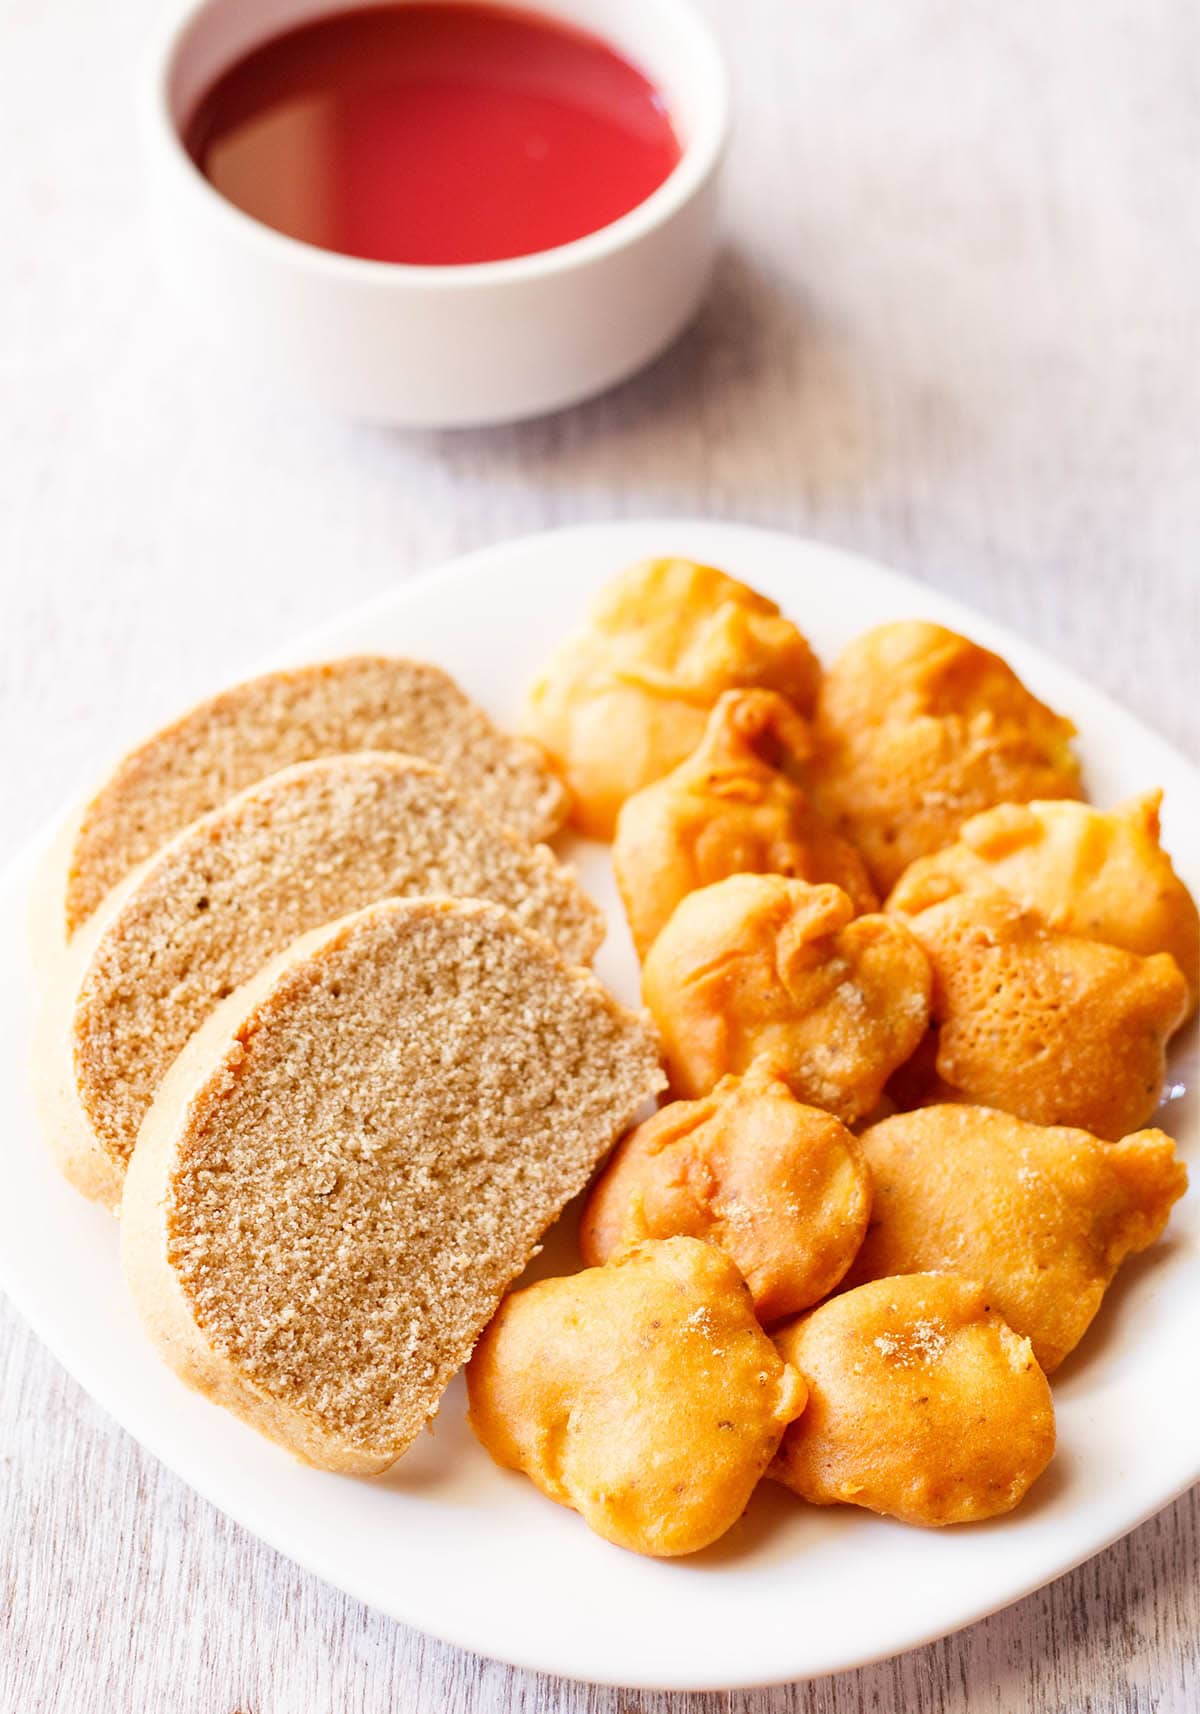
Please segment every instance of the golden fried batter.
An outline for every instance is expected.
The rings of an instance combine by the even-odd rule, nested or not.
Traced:
[[[700,743],[709,711],[723,691],[740,686],[759,686],[782,692],[803,714],[813,710],[820,668],[807,641],[774,603],[718,570],[681,559],[659,559],[634,565],[607,585],[593,607],[587,624],[558,649],[529,693],[525,729],[547,749],[574,793],[574,824],[583,834],[611,839],[618,810],[627,797],[675,767]]]
[[[599,1265],[632,1242],[681,1234],[706,1240],[729,1254],[750,1287],[759,1319],[767,1323],[798,1312],[825,1297],[845,1274],[866,1232],[871,1200],[870,1181],[855,1137],[832,1115],[796,1101],[787,1086],[758,1063],[741,1078],[727,1077],[704,1100],[672,1103],[628,1134],[590,1195],[579,1229],[584,1261]]]
[[[620,810],[613,850],[614,868],[639,957],[644,955],[680,900],[692,891],[738,872],[775,873],[814,882],[834,882],[850,895],[858,912],[879,908],[862,859],[815,811],[801,782],[812,748],[811,728],[786,699],[771,691],[753,689],[728,691],[717,702],[698,747],[672,773],[631,796]]]
[[[888,909],[911,915],[960,891],[1001,891],[1017,901],[1046,927],[1111,944],[1139,954],[1170,952],[1188,982],[1193,1008],[1200,988],[1200,916],[1195,902],[1160,844],[1160,791],[1153,791],[1106,812],[1065,800],[1002,805],[966,821],[955,844],[908,867],[888,900]]]
[[[949,1274],[926,1273],[878,1280],[835,1297],[777,1334],[776,1345],[809,1385],[809,1408],[788,1430],[770,1474],[812,1504],[855,1504],[915,1525],[936,1526],[982,1520],[1005,1513],[1017,1505],[1054,1454],[1055,1426],[1050,1389],[1027,1340],[1020,1338],[995,1311],[984,1286]]]
[[[1049,932],[1004,895],[963,893],[907,919],[934,967],[932,1010],[938,1029],[936,1071],[946,1086],[972,1101],[1004,1110],[1039,1125],[1074,1125],[1106,1139],[1121,1137],[1145,1124],[1158,1105],[1165,1077],[1165,1042],[1187,1015],[1187,985],[1169,953],[1145,957],[1096,941]]]
[[[948,844],[968,817],[999,802],[1081,796],[1079,766],[1068,744],[1075,728],[1034,698],[1002,659],[943,626],[919,621],[905,621],[874,628],[849,645],[831,668],[821,687],[817,715],[818,753],[813,783],[817,804],[864,855],[876,886],[885,893],[911,862]]]
[[[771,876],[736,875],[686,896],[653,944],[643,970],[643,995],[660,1031],[673,1093],[689,1099],[708,1093],[728,1072],[740,1073],[761,1056],[801,1101],[823,1107],[848,1124],[873,1108],[890,1073],[916,1048],[928,1023],[930,975],[922,950],[898,920],[876,914],[855,918],[851,901],[840,888]]]
[[[1188,1176],[1171,1139],[1158,1130],[1141,1131],[1116,1143],[1101,1142],[1084,1130],[1040,1127],[984,1107],[940,1105],[889,1118],[863,1132],[861,1139],[875,1185],[875,1205],[868,1235],[848,1277],[851,1283],[928,1270],[954,1271],[983,1282],[994,1306],[1016,1332],[1029,1339],[1042,1370],[1051,1372],[1082,1338],[1119,1266],[1127,1256],[1148,1248],[1162,1233],[1172,1205],[1185,1191]]]
[[[804,1409],[805,1388],[756,1323],[748,1290],[731,1260],[709,1245],[683,1237],[637,1245],[605,1267],[544,1281],[509,1295],[481,1339],[467,1368],[471,1425],[498,1464],[525,1472],[548,1497],[577,1511],[605,1539],[634,1551],[665,1558],[697,1551],[717,1539],[739,1518],[789,1423]]]

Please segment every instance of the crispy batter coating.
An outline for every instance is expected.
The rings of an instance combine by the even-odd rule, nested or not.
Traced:
[[[911,915],[961,891],[1000,891],[1012,897],[1048,928],[1101,941],[1144,955],[1169,951],[1187,980],[1193,1009],[1200,986],[1200,913],[1160,843],[1161,791],[1152,791],[1107,812],[1065,800],[1001,805],[966,821],[955,844],[908,867],[888,900],[888,909]]]
[[[1034,1125],[985,1107],[939,1105],[889,1118],[863,1132],[861,1139],[875,1185],[875,1204],[869,1233],[848,1277],[851,1284],[920,1271],[950,1270],[982,1281],[995,1308],[1016,1332],[1030,1340],[1041,1369],[1050,1373],[1082,1339],[1122,1261],[1159,1239],[1174,1203],[1186,1190],[1187,1174],[1171,1139],[1158,1130],[1142,1131],[1108,1144],[1082,1130]]]
[[[608,583],[593,606],[587,625],[558,648],[529,693],[525,729],[548,750],[574,794],[574,826],[594,838],[611,839],[619,807],[631,794],[670,771],[700,743],[709,711],[723,691],[745,685],[780,691],[804,714],[813,709],[820,668],[807,641],[775,604],[720,571],[682,559],[659,559],[636,564]]]
[[[824,1108],[848,1124],[873,1108],[890,1073],[917,1047],[929,1018],[930,973],[920,947],[897,919],[876,914],[855,918],[852,902],[840,888],[772,876],[736,875],[686,896],[654,943],[643,968],[643,996],[660,1030],[673,1094],[689,1099],[708,1093],[728,1073],[741,1073],[761,1056],[801,1101]]]
[[[812,756],[811,727],[786,699],[771,691],[750,689],[726,692],[716,703],[698,747],[668,775],[627,799],[619,814],[613,852],[614,869],[639,957],[643,957],[681,899],[694,890],[739,872],[770,873],[842,886],[860,912],[879,908],[861,856],[816,812],[803,785],[803,768]]]
[[[886,893],[911,861],[947,846],[967,818],[1000,802],[1081,796],[1080,770],[1069,743],[1075,728],[1033,697],[1001,658],[942,626],[922,621],[902,621],[867,631],[844,650],[821,684],[817,720],[818,743],[814,787],[818,805],[864,855],[877,888]]]
[[[713,1542],[737,1521],[778,1446],[783,1430],[804,1408],[806,1392],[795,1371],[781,1360],[754,1318],[749,1292],[732,1262],[711,1245],[682,1237],[636,1245],[606,1267],[544,1281],[509,1295],[481,1339],[467,1368],[471,1425],[497,1464],[525,1472],[548,1497],[579,1512],[593,1530],[616,1545],[653,1556],[670,1557],[697,1551]]]
[[[809,1385],[809,1409],[787,1432],[770,1474],[812,1504],[855,1504],[909,1523],[932,1527],[994,1518],[1017,1505],[1054,1454],[1055,1424],[1050,1389],[1029,1345],[997,1314],[983,1285],[948,1274],[925,1273],[878,1280],[837,1296],[776,1334],[776,1345]]]
[[[1016,903],[1000,894],[963,893],[907,919],[933,966],[932,1014],[938,1026],[936,1070],[944,1084],[970,1101],[1002,1109],[1036,1124],[1076,1126],[1104,1138],[1119,1138],[1145,1125],[1160,1101],[1165,1072],[1165,1044],[1188,1012],[1187,985],[1169,953],[1146,958],[1097,941],[1048,932]]]
[[[713,1243],[733,1259],[749,1286],[759,1319],[767,1323],[797,1313],[831,1292],[848,1269],[866,1233],[871,1201],[870,1179],[856,1139],[833,1115],[796,1101],[787,1086],[758,1063],[741,1078],[727,1077],[703,1100],[670,1104],[627,1135],[591,1193],[580,1224],[580,1245],[585,1262],[599,1265],[633,1242],[682,1234]]]

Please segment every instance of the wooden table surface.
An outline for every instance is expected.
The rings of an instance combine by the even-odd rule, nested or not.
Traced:
[[[1192,0],[906,0],[712,0],[736,75],[739,126],[728,177],[727,250],[700,321],[657,366],[602,401],[505,432],[415,435],[354,428],[248,387],[199,346],[157,288],[139,215],[131,89],[154,0],[0,0],[0,756],[0,855],[6,855],[114,748],[303,627],[458,551],[541,526],[591,518],[700,513],[785,526],[873,553],[1001,617],[1101,684],[1186,750],[1199,748],[1200,572],[1200,13]],[[0,1714],[99,1714],[497,1714],[717,1714],[1081,1711],[1192,1714],[1200,1705],[1199,1509],[1195,1493],[1056,1585],[958,1637],[873,1669],[771,1692],[677,1698],[593,1689],[507,1670],[407,1632],[308,1577],[198,1500],[101,1414],[6,1308],[0,1315]]]

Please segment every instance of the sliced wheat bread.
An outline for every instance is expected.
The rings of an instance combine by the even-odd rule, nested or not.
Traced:
[[[308,935],[212,1013],[174,1064],[144,1121],[126,1180],[121,1223],[122,1261],[142,1319],[164,1358],[183,1379],[310,1463],[355,1474],[382,1471],[409,1446],[545,1231],[663,1080],[650,1028],[498,906],[477,902],[426,899],[380,903]]]
[[[268,674],[236,686],[204,702],[130,752],[115,769],[64,836],[46,874],[47,900],[38,907],[42,923],[61,911],[60,940],[71,936],[122,878],[181,829],[251,783],[296,762],[347,751],[367,749],[397,751],[424,758],[444,767],[457,787],[477,799],[504,824],[533,841],[548,837],[565,821],[568,795],[534,744],[501,733],[442,669],[424,662],[380,656],[357,656]]]
[[[85,1193],[114,1204],[141,1122],[165,1071],[211,1009],[301,934],[382,898],[428,894],[484,898],[508,907],[523,926],[547,935],[571,962],[588,962],[603,936],[603,916],[547,848],[528,846],[452,787],[434,765],[393,754],[365,752],[299,764],[255,784],[179,834],[121,884],[72,941],[50,993],[41,1032],[43,1107],[48,1138],[67,1176]]]

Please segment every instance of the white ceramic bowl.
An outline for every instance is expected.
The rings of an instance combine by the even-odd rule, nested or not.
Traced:
[[[412,426],[461,426],[514,420],[550,411],[599,392],[643,366],[673,339],[696,309],[707,283],[714,254],[716,181],[728,125],[727,85],[721,58],[706,24],[685,0],[522,0],[522,7],[601,34],[640,67],[663,92],[680,137],[683,158],[649,199],[615,222],[575,242],[529,256],[476,265],[416,267],[347,257],[288,238],[237,209],[208,183],[184,150],[179,131],[212,81],[249,50],[299,22],[361,4],[359,0],[194,0],[171,17],[151,51],[145,117],[151,206],[164,268],[192,315],[246,371],[276,378],[355,418]]]

